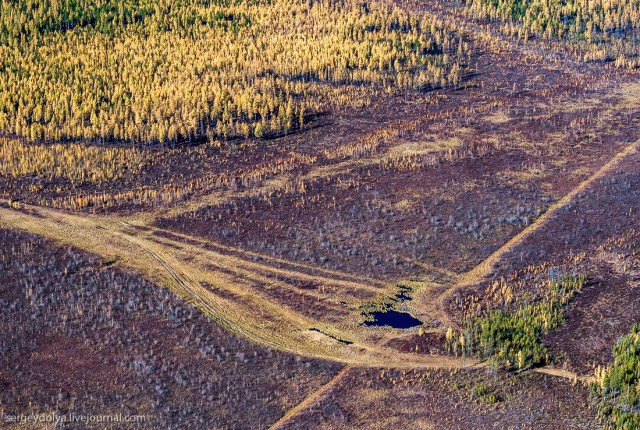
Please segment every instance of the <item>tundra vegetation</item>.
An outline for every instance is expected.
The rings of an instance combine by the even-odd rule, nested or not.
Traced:
[[[640,86],[638,80],[639,1],[577,0],[357,1],[329,0],[0,0],[0,309],[0,413],[140,413],[150,417],[147,428],[353,428],[567,428],[594,429],[601,425],[629,429],[637,427],[637,327],[625,336],[633,322],[640,321],[637,214],[640,209]],[[590,396],[586,383],[599,365]]]
[[[136,428],[264,428],[332,376],[340,368],[337,364],[295,356],[256,345],[229,332],[204,316],[195,308],[167,289],[150,283],[138,275],[120,268],[118,257],[105,259],[22,232],[0,229],[0,333],[0,408],[6,415],[57,413],[83,415],[143,415],[147,418]]]

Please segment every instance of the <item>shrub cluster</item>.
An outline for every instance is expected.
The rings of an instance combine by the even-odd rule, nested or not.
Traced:
[[[541,339],[541,335],[560,326],[563,321],[563,308],[574,295],[582,289],[586,282],[586,277],[582,275],[576,276],[567,275],[562,278],[550,278],[540,293],[508,310],[500,309],[487,310],[468,317],[462,330],[449,329],[446,336],[448,349],[458,354],[490,359],[510,369],[520,369],[543,364],[549,361],[549,353]]]
[[[600,417],[604,422],[607,428],[625,430],[640,429],[640,324],[634,324],[629,333],[618,340],[613,349],[614,363],[605,369],[600,367],[596,369],[596,382],[591,384],[591,392],[597,401],[596,408]]]

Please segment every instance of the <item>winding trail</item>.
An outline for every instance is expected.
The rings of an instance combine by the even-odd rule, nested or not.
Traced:
[[[248,251],[153,226],[158,218],[175,216],[220,202],[231,196],[213,193],[173,207],[126,217],[76,214],[54,209],[12,203],[0,199],[0,227],[23,230],[109,258],[118,255],[118,263],[138,271],[153,282],[171,289],[206,315],[230,331],[261,345],[304,356],[344,363],[345,367],[328,382],[291,409],[270,428],[276,429],[288,423],[302,411],[321,400],[354,367],[461,369],[484,368],[488,363],[458,357],[404,353],[385,346],[378,331],[357,325],[358,305],[380,294],[389,294],[394,286],[387,282]],[[424,263],[426,269],[436,273],[440,279],[419,283],[419,288],[430,293],[424,300],[414,300],[411,305],[418,313],[443,320],[444,326],[458,326],[446,312],[446,301],[460,289],[477,285],[490,276],[500,261],[526,240],[546,226],[582,192],[616,168],[623,159],[639,150],[639,140],[624,148],[568,193],[554,203],[531,224],[516,234],[468,272],[458,275]],[[308,180],[378,162],[381,153],[310,170],[302,179]],[[542,367],[531,371],[576,381],[590,382],[592,378],[554,367]],[[254,189],[234,194],[235,198],[278,189],[287,178],[275,177]]]
[[[339,323],[312,317],[269,294],[268,284],[275,285],[278,291],[287,291],[300,297],[309,297],[309,293],[297,288],[290,278],[330,286],[355,301],[388,289],[382,281],[358,279],[348,274],[325,270],[315,270],[308,266],[256,255],[245,255],[242,250],[187,236],[165,231],[140,222],[113,216],[78,215],[42,207],[23,205],[12,207],[7,200],[0,200],[0,227],[23,230],[109,258],[116,254],[124,265],[139,271],[151,280],[172,290],[212,319],[227,329],[261,345],[304,356],[344,363],[345,367],[329,381],[288,411],[269,428],[274,429],[283,427],[302,412],[317,403],[355,367],[371,367],[454,369],[479,369],[489,364],[464,358],[403,353],[381,345],[369,331],[354,323]],[[450,285],[435,283],[432,288],[441,288],[437,303],[430,304],[430,310],[450,325],[456,325],[446,314],[445,301],[460,288],[476,285],[489,276],[499,262],[517,246],[552,221],[555,215],[572,203],[578,195],[614,169],[626,157],[638,151],[640,144],[640,139],[624,148],[567,194],[550,206],[547,211],[468,272],[453,279]],[[591,382],[594,378],[548,366],[532,370],[539,373],[583,383]],[[328,306],[338,306],[331,294],[316,291],[317,301]]]
[[[152,240],[149,231],[139,232],[117,218],[76,215],[50,209],[23,205],[19,210],[0,207],[0,227],[20,229],[109,258],[116,254],[123,264],[139,271],[151,280],[174,291],[209,317],[231,331],[261,345],[292,353],[359,366],[415,368],[459,368],[482,367],[482,363],[445,356],[430,356],[398,352],[369,340],[369,333],[356,324],[339,324],[312,318],[272,298],[263,291],[264,287],[239,278],[234,278],[213,265],[212,256],[201,249],[165,238],[161,241]],[[350,286],[358,292],[370,290],[349,282]],[[327,285],[333,281],[326,278]],[[349,344],[339,340],[349,340]]]
[[[222,202],[227,197],[222,193],[212,193],[173,207],[129,217],[81,215],[40,207],[24,205],[13,209],[6,200],[0,200],[0,227],[23,230],[109,258],[116,254],[123,265],[135,269],[151,280],[172,290],[226,329],[261,345],[304,356],[344,363],[344,367],[329,381],[310,394],[270,426],[274,430],[289,424],[302,412],[323,400],[355,366],[403,368],[463,369],[484,368],[488,363],[455,357],[402,353],[382,345],[369,330],[359,327],[353,320],[335,321],[325,317],[312,315],[291,302],[297,300],[308,301],[310,309],[319,304],[333,310],[341,310],[345,301],[352,312],[360,302],[377,294],[388,292],[392,286],[385,282],[255,253],[151,226],[160,216],[168,218]],[[458,290],[479,284],[489,276],[501,260],[527,239],[546,226],[582,192],[616,168],[622,160],[640,149],[640,139],[626,147],[568,193],[554,203],[531,224],[516,234],[467,273],[456,275],[438,268],[428,267],[442,273],[445,280],[424,283],[422,287],[437,293],[432,303],[411,303],[419,312],[442,319],[445,326],[458,326],[447,314],[445,303]],[[349,160],[312,170],[300,179],[309,180],[379,162],[379,153],[361,159]],[[594,378],[550,366],[531,370],[538,373],[588,383]],[[235,194],[234,198],[257,195],[282,187],[283,177],[267,181],[259,188]],[[428,3],[429,11],[459,25],[465,24],[467,20],[434,3]],[[534,54],[552,61],[559,59],[557,52],[537,49]],[[477,39],[492,40],[497,36],[485,28],[474,35]],[[499,37],[502,45],[514,45],[507,37]],[[314,288],[299,288],[298,283],[314,284]]]
[[[177,240],[162,234],[167,232],[147,225],[134,225],[121,218],[110,216],[78,215],[47,208],[23,205],[19,208],[0,207],[0,226],[20,229],[89,251],[107,258],[117,254],[124,265],[137,269],[152,280],[171,289],[226,328],[259,344],[289,352],[359,366],[418,368],[458,368],[481,367],[485,364],[453,357],[402,353],[382,345],[372,337],[371,329],[365,329],[353,320],[336,321],[322,314],[312,315],[309,310],[320,305],[338,310],[341,305],[337,298],[350,300],[357,314],[356,303],[389,290],[379,282],[361,282],[346,274],[323,272],[310,274],[306,268],[278,267],[215,249],[219,245],[187,237]],[[445,314],[444,301],[458,289],[480,283],[504,256],[553,219],[554,215],[571,203],[577,195],[617,166],[622,159],[638,150],[640,140],[625,148],[565,196],[556,202],[532,224],[513,237],[473,269],[454,280],[439,296],[436,312]],[[320,286],[313,292],[297,287],[291,279],[316,282]],[[297,297],[308,305],[301,306],[288,297]],[[335,298],[326,288],[339,292]],[[289,294],[283,298],[278,296],[282,292]]]
[[[608,173],[612,171],[624,158],[636,152],[640,146],[640,139],[626,147],[605,164],[593,174],[579,184],[571,191],[553,204],[531,224],[522,230],[494,252],[487,258],[471,270],[460,277],[457,283],[453,288],[458,288],[472,285],[489,274],[502,257],[511,251],[518,245],[537,231],[548,224],[558,212],[574,201],[577,195],[584,191],[596,181],[602,178]]]

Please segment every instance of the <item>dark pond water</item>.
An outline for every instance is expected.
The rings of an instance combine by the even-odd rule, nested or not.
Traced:
[[[398,328],[400,329],[409,328],[422,325],[422,321],[415,318],[408,313],[391,310],[384,312],[373,312],[369,315],[375,319],[372,321],[366,321],[363,325],[370,326],[389,326],[393,328]]]

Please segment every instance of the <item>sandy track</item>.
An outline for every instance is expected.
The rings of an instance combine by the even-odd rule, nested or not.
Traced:
[[[577,196],[614,169],[628,156],[637,152],[640,147],[640,140],[629,145],[619,152],[609,161],[567,194],[553,204],[531,224],[515,235],[471,270],[460,276],[456,282],[442,292],[438,299],[439,309],[444,310],[443,315],[448,325],[457,327],[456,323],[450,319],[446,313],[445,302],[450,296],[460,289],[478,284],[491,274],[497,263],[507,254],[529,237],[552,221],[554,216],[574,201]]]
[[[107,257],[117,254],[124,264],[140,271],[150,279],[172,289],[207,315],[230,330],[263,345],[294,353],[362,366],[446,368],[467,367],[479,364],[450,357],[401,353],[367,341],[366,332],[361,331],[355,324],[338,326],[309,318],[294,309],[275,301],[261,290],[255,283],[269,281],[275,275],[335,285],[342,294],[368,294],[385,289],[377,283],[358,282],[351,277],[334,274],[313,274],[300,270],[292,270],[241,258],[235,255],[155,235],[153,228],[136,229],[120,218],[88,215],[77,215],[45,208],[24,206],[20,209],[0,208],[0,226],[24,230]],[[473,269],[460,277],[439,295],[440,312],[445,299],[459,288],[476,284],[490,274],[497,262],[525,239],[550,222],[555,214],[575,199],[578,194],[616,167],[622,159],[638,150],[639,140],[618,153],[592,175],[555,203],[532,224],[516,235]],[[290,285],[278,284],[279,289],[295,289]],[[337,339],[349,340],[352,344],[341,343]],[[309,331],[313,327],[325,334]]]
[[[353,367],[345,366],[328,382],[312,393],[295,406],[287,411],[281,418],[269,427],[269,430],[275,430],[290,422],[294,418],[302,411],[312,406],[323,399],[324,395],[330,391]]]
[[[168,239],[161,241],[149,240],[148,233],[138,234],[119,219],[93,216],[80,216],[49,209],[23,206],[20,210],[0,207],[0,227],[23,230],[83,249],[106,258],[117,255],[123,264],[139,271],[149,279],[174,291],[205,314],[231,331],[262,345],[297,354],[359,366],[422,368],[464,368],[483,365],[473,361],[443,356],[424,356],[397,352],[368,341],[357,329],[343,329],[308,318],[301,314],[272,301],[250,285],[224,280],[224,274],[203,266],[198,258],[184,258],[197,254],[175,248],[182,242],[173,243]],[[349,339],[353,344],[343,344],[335,339]],[[311,326],[320,329],[324,334],[310,331]],[[355,289],[359,286],[352,283],[346,283]],[[204,261],[212,257],[204,253]]]
[[[556,202],[532,224],[517,234],[470,271],[459,277],[456,282],[449,287],[445,287],[438,300],[440,310],[444,309],[444,300],[460,288],[476,284],[489,275],[497,263],[508,253],[528,237],[549,223],[558,212],[574,200],[576,196],[610,172],[626,157],[637,152],[640,147],[640,141],[636,141],[619,152],[592,175],[582,182],[570,192]],[[288,411],[282,418],[272,425],[271,429],[276,429],[288,422],[304,410],[312,406],[322,399],[324,393],[334,386],[348,373],[349,367],[344,367],[331,381],[312,393],[300,403]],[[579,381],[585,383],[593,382],[594,377],[589,375],[580,375],[565,369],[561,369],[551,366],[545,366],[531,370],[534,372],[567,379],[575,383]],[[450,325],[455,325],[444,312],[438,312],[438,316],[443,316]]]

